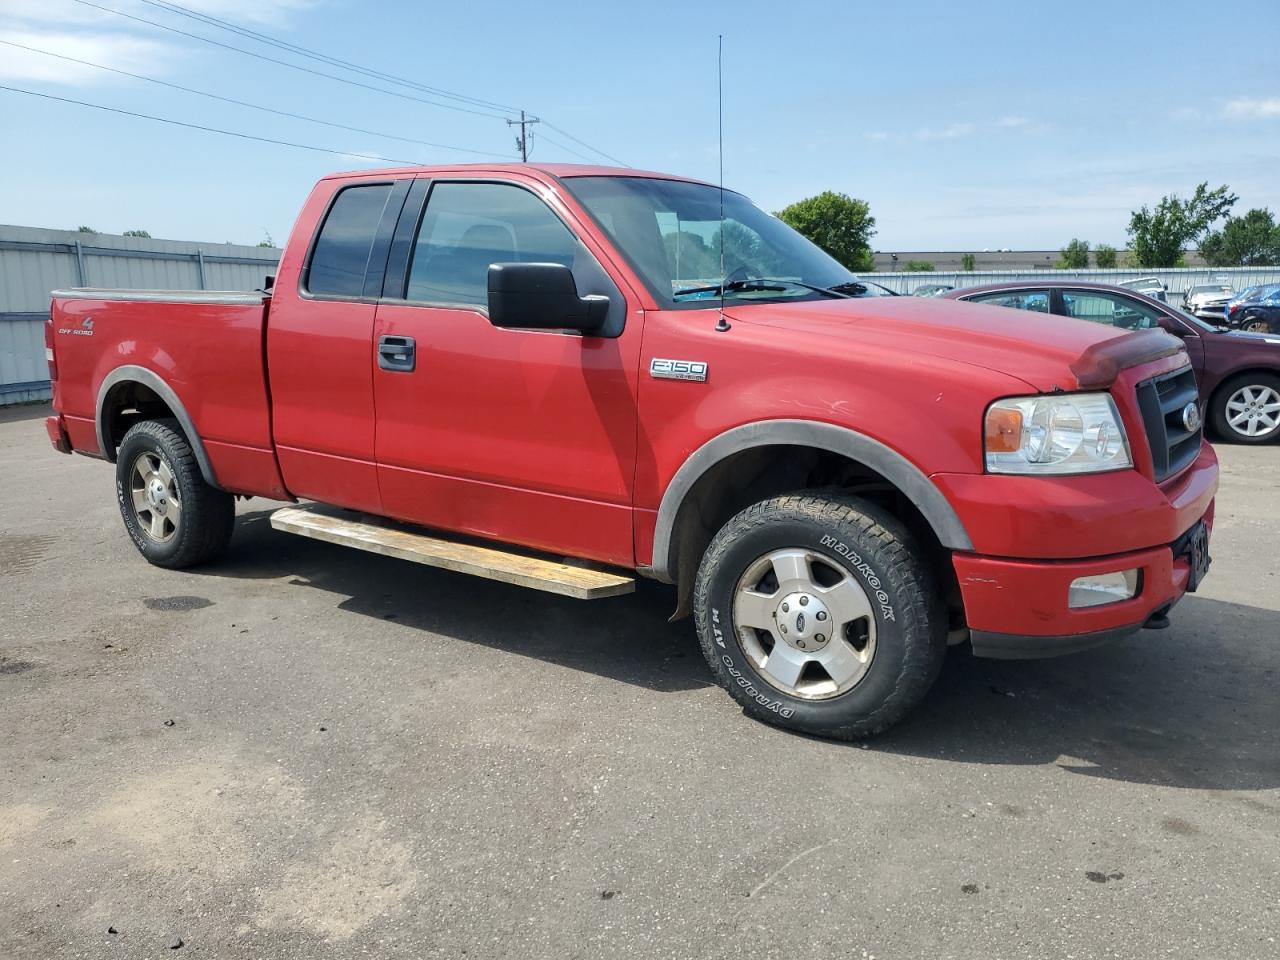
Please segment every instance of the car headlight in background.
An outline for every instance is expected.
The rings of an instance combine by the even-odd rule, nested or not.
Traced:
[[[990,473],[1060,475],[1101,472],[1132,467],[1132,460],[1126,434],[1111,396],[1106,393],[1077,393],[996,400],[988,409],[985,420],[985,466]]]

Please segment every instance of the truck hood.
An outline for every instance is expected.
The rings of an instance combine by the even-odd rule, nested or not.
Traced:
[[[1040,392],[1107,387],[1118,370],[1185,349],[1177,339],[1154,330],[1136,334],[1087,321],[1008,308],[927,298],[880,297],[776,303],[728,304],[725,313],[736,321],[785,328],[831,338],[833,349],[884,349],[948,359],[1018,378]]]

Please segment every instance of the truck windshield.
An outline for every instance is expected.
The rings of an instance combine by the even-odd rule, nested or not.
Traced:
[[[761,210],[740,194],[724,191],[724,223],[720,218],[720,190],[713,186],[682,181],[637,177],[588,176],[564,178],[568,190],[582,203],[636,270],[659,302],[667,306],[708,305],[706,301],[719,299],[722,285],[725,298],[736,302],[849,296],[829,288],[857,282],[857,278],[829,255],[781,221]],[[721,230],[724,247],[723,277],[720,262]]]

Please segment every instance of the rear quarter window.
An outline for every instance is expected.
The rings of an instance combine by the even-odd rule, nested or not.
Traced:
[[[305,291],[315,296],[333,296],[356,297],[362,294],[370,253],[381,218],[392,189],[391,183],[348,186],[338,193],[321,225],[313,247],[304,283]]]

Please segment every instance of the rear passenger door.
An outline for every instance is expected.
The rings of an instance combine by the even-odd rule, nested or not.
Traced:
[[[273,434],[285,486],[296,496],[372,512],[381,510],[375,463],[375,427],[372,367],[374,319],[392,233],[412,179],[380,179],[320,183],[304,208],[298,224],[320,224],[311,235],[294,233],[289,242],[289,251],[306,250],[305,257],[294,261],[287,255],[281,267],[268,315],[266,350],[271,393]]]
[[[408,204],[397,231],[373,336],[382,355],[373,367],[378,475],[385,514],[427,525],[624,565],[633,562],[631,502],[636,452],[636,397],[641,321],[633,296],[579,238],[572,212],[539,182],[510,179],[448,179],[415,185],[414,194],[427,193],[421,214]],[[488,266],[506,262],[556,262],[571,267],[579,293],[609,296],[617,336],[586,336],[571,331],[498,329],[488,322]]]

